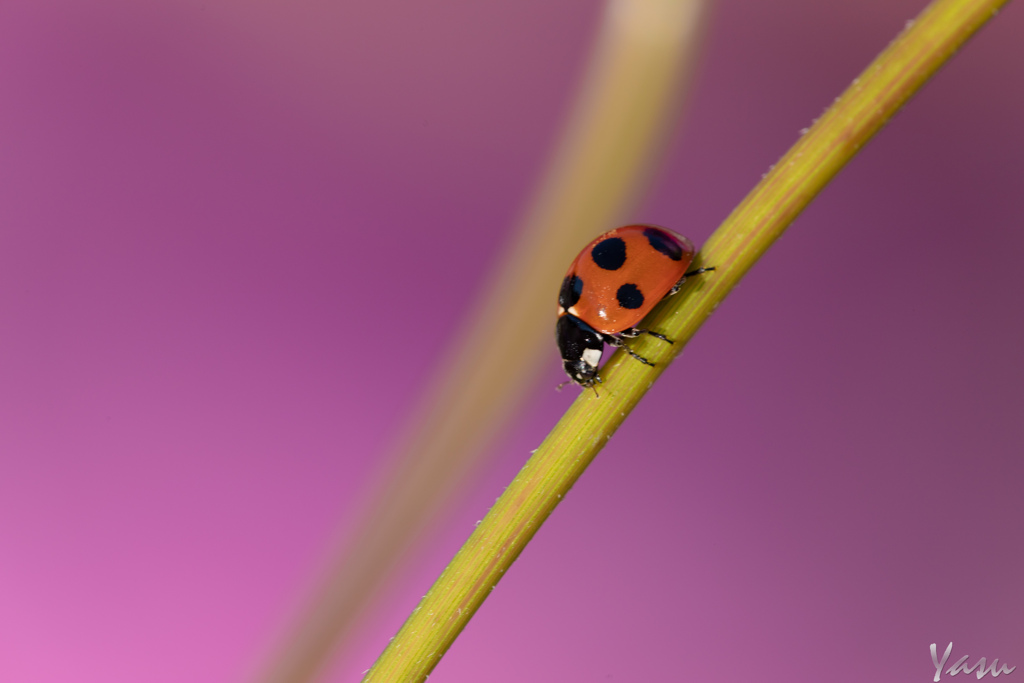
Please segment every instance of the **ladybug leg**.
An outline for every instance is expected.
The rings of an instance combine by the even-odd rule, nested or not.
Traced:
[[[621,337],[632,339],[637,337],[641,334],[645,333],[666,342],[670,344],[674,343],[673,341],[662,334],[646,329],[630,328],[619,333]]]
[[[708,272],[716,270],[716,267],[704,267],[688,272],[683,275],[683,276],[665,296],[671,296],[677,293],[688,277],[699,275]]]
[[[617,335],[604,335],[605,342],[612,346],[625,349],[630,356],[646,365],[653,367],[656,365],[655,364],[632,350],[625,342],[621,336]]]

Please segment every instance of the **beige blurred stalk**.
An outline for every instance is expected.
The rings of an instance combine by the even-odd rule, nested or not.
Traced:
[[[625,221],[643,191],[678,115],[692,73],[709,3],[705,0],[611,0],[607,5],[587,70],[563,133],[525,215],[484,293],[461,330],[452,335],[450,348],[389,457],[389,466],[366,500],[357,526],[348,534],[305,607],[256,679],[260,683],[296,683],[312,681],[353,630],[410,550],[485,453],[487,446],[515,414],[554,352],[553,330],[557,288],[568,264],[581,246],[600,232]]]

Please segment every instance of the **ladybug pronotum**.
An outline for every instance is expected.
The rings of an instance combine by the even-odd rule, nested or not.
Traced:
[[[661,333],[635,327],[662,299],[677,292],[687,277],[714,270],[712,266],[687,272],[695,253],[694,245],[686,238],[664,228],[650,225],[628,225],[602,234],[584,248],[573,262],[562,283],[559,298],[556,338],[566,371],[572,381],[590,389],[601,380],[597,370],[606,344],[623,348],[637,361],[653,366],[652,362],[630,349],[624,341],[646,333],[668,343],[673,342]]]

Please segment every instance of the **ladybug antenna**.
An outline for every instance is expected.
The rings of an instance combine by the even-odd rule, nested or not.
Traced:
[[[556,391],[561,391],[562,387],[563,387],[568,384],[573,380],[567,380],[563,382],[556,386]]]

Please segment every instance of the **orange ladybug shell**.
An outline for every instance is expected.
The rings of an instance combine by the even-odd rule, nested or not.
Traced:
[[[559,302],[572,303],[566,310],[560,304],[559,315],[572,314],[602,334],[615,334],[634,327],[685,275],[695,253],[694,245],[685,237],[661,227],[649,225],[628,225],[602,234],[584,248],[572,264],[563,283],[563,293]]]

